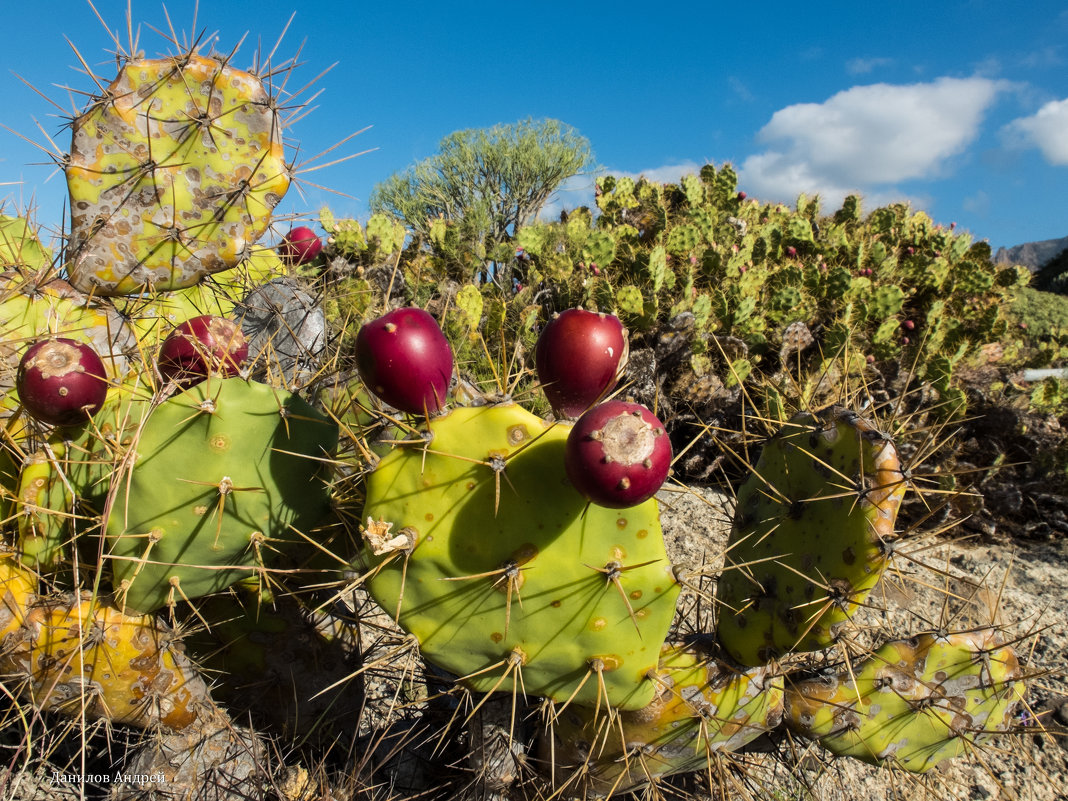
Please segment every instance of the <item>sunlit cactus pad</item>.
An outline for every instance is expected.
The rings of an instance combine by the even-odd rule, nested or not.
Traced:
[[[679,645],[665,645],[656,676],[659,691],[653,702],[639,710],[624,712],[610,721],[605,710],[569,705],[557,718],[553,727],[554,748],[549,760],[575,782],[585,785],[587,797],[620,792],[662,776],[704,769],[714,751],[736,751],[779,724],[783,714],[783,677],[767,666],[742,671],[697,650]]]
[[[0,643],[0,676],[8,686],[20,688],[40,708],[143,727],[158,725],[174,730],[187,728],[213,709],[207,686],[170,631],[151,616],[128,615],[84,592],[79,596],[24,600],[20,628],[5,627]],[[4,583],[13,587],[12,578]]]
[[[244,578],[269,580],[267,573],[282,555],[308,540],[310,531],[329,510],[326,477],[328,462],[337,444],[337,427],[297,396],[263,384],[234,378],[206,381],[160,404],[148,417],[135,441],[136,458],[128,475],[121,475],[114,484],[114,502],[105,528],[116,589],[126,608],[145,612],[219,591]]]
[[[104,93],[73,121],[73,140],[66,172],[71,202],[71,281],[79,289],[105,295],[133,294],[147,289],[161,291],[191,286],[206,275],[236,266],[268,227],[271,212],[288,189],[291,173],[285,161],[280,120],[272,97],[258,77],[213,58],[188,53],[178,57],[129,61]]]
[[[430,422],[430,442],[401,447],[385,457],[367,480],[367,561],[372,568],[368,586],[378,602],[418,638],[424,657],[460,677],[474,690],[511,692],[517,686],[527,693],[592,705],[639,709],[653,700],[658,686],[647,676],[655,667],[672,618],[679,589],[665,550],[655,499],[623,511],[590,505],[567,483],[563,451],[570,426],[553,426],[511,403],[491,406],[459,408]]]
[[[800,413],[766,443],[752,474],[738,493],[736,513],[728,544],[724,571],[716,590],[720,609],[717,631],[722,645],[736,659],[746,665],[762,664],[789,652],[819,650],[832,644],[837,628],[851,617],[880,576],[888,560],[886,544],[891,537],[906,483],[894,444],[868,421],[842,407],[831,407],[817,414]]]
[[[887,643],[862,664],[844,667],[841,671],[789,683],[786,689],[786,720],[793,730],[815,739],[833,753],[876,763],[890,762],[913,772],[926,772],[945,760],[963,755],[973,742],[1009,729],[1024,697],[1023,671],[1012,647],[1001,645],[993,628],[941,635],[929,633],[906,640]]]
[[[52,252],[41,243],[40,237],[33,224],[23,217],[0,214],[0,273],[12,267],[20,271],[27,267],[31,271],[43,269],[52,261]]]

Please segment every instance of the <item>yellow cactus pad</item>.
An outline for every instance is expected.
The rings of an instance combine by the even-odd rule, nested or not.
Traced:
[[[623,711],[610,720],[606,710],[570,704],[559,716],[553,727],[554,751],[544,757],[550,760],[585,791],[586,796],[607,796],[634,789],[658,777],[705,769],[713,753],[737,751],[779,723],[784,712],[783,678],[765,666],[741,671],[694,649],[675,645],[665,645],[655,675],[660,692],[651,704],[637,711]]]
[[[35,597],[37,589],[37,580],[35,574],[21,566],[14,554],[0,554],[0,643],[8,635],[16,631],[24,624],[27,610]]]
[[[53,709],[67,714],[98,718],[141,727],[157,725],[180,731],[214,711],[205,683],[167,629],[151,616],[131,616],[86,595],[38,601],[24,611],[19,628],[6,627],[0,642],[0,673],[9,687],[16,687],[40,709]]]
[[[793,730],[812,738],[837,755],[846,755],[877,764],[890,763],[913,772],[927,772],[943,761],[961,756],[972,743],[1008,729],[1024,695],[1023,671],[1012,647],[1000,645],[993,628],[942,635],[927,633],[909,640],[886,643],[866,662],[841,671],[791,683],[786,689],[786,721]]]
[[[126,353],[136,347],[135,335],[121,315],[107,302],[89,297],[77,291],[66,281],[46,271],[28,275],[12,271],[0,273],[0,389],[7,391],[14,383],[14,376],[23,351],[37,340],[51,336],[69,338],[92,346],[103,361],[110,378],[120,376],[130,369]]]
[[[285,161],[280,120],[271,97],[257,76],[195,53],[177,57],[130,61],[102,95],[73,124],[73,141],[66,173],[71,202],[71,282],[82,291],[112,296],[190,287],[208,274],[232,268],[248,256],[252,246],[268,227],[271,213],[288,189],[291,173]]]

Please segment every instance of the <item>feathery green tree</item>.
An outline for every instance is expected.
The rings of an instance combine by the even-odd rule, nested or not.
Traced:
[[[436,243],[444,240],[444,226],[452,229],[449,238],[483,259],[492,258],[499,245],[514,238],[523,226],[533,221],[552,195],[566,179],[589,169],[593,163],[590,142],[574,129],[554,119],[528,119],[517,123],[455,132],[441,140],[438,153],[394,175],[374,188],[370,198],[371,212],[387,212],[399,218],[424,242]]]

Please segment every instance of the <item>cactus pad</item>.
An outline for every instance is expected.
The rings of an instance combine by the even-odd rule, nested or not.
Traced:
[[[73,140],[66,173],[71,202],[71,283],[83,291],[107,296],[190,287],[206,275],[236,266],[268,227],[271,212],[288,189],[291,174],[284,157],[280,120],[272,98],[258,77],[212,58],[189,53],[174,58],[130,60],[102,95],[72,122]]]
[[[728,544],[725,567],[716,591],[720,610],[717,630],[721,643],[734,658],[746,665],[760,665],[788,652],[818,650],[830,646],[839,626],[848,619],[877,581],[888,560],[883,544],[891,535],[906,484],[893,442],[861,417],[840,407],[833,407],[816,414],[800,413],[767,442],[751,476],[738,492],[737,509]]]
[[[639,708],[651,702],[658,688],[647,676],[656,664],[673,615],[678,589],[665,551],[655,499],[623,511],[588,505],[566,480],[563,452],[569,426],[551,426],[513,404],[459,408],[430,422],[428,443],[398,449],[386,456],[367,480],[367,561],[371,566],[368,585],[375,599],[417,637],[425,658],[460,676],[476,691],[513,690],[594,705],[599,701],[615,707]]]
[[[148,417],[135,444],[136,457],[129,474],[114,482],[113,504],[106,528],[116,588],[128,608],[147,612],[172,602],[216,592],[257,573],[263,578],[272,559],[302,540],[328,509],[324,464],[337,444],[337,428],[298,397],[262,384],[234,378],[204,382],[162,403]]]
[[[53,709],[69,715],[103,718],[140,727],[159,725],[172,730],[184,730],[213,708],[205,683],[166,628],[149,616],[128,616],[113,607],[93,600],[87,594],[36,601],[22,610],[21,626],[0,640],[0,673],[11,687],[23,681],[22,690],[40,709]]]
[[[743,672],[690,648],[666,644],[655,676],[660,690],[652,703],[639,710],[624,712],[607,726],[605,711],[571,705],[558,716],[554,726],[555,749],[550,759],[567,774],[581,776],[588,796],[616,794],[661,776],[703,769],[714,752],[737,750],[779,724],[783,713],[783,679],[764,666]]]
[[[0,643],[3,643],[5,637],[17,631],[25,622],[29,605],[35,597],[38,583],[35,575],[23,567],[12,554],[4,553],[0,555]]]
[[[926,772],[942,761],[962,755],[970,745],[991,734],[1008,730],[1024,695],[1023,672],[1012,647],[1000,645],[992,628],[942,635],[927,633],[908,640],[887,643],[862,665],[853,665],[850,669],[791,683],[786,689],[786,719],[791,728],[818,741],[831,752],[878,764],[890,762],[910,771]]]

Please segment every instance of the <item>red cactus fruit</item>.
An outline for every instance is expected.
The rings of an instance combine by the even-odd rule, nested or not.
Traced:
[[[248,343],[240,327],[235,321],[222,317],[210,315],[202,315],[183,322],[172,331],[163,342],[157,358],[157,366],[164,379],[174,380],[185,389],[205,379],[208,375],[231,376],[238,374],[241,365],[248,357]]]
[[[911,331],[915,329],[915,323],[912,319],[907,319],[901,323],[901,327],[907,330]]]
[[[626,333],[619,319],[612,315],[577,309],[570,309],[552,317],[543,330],[536,345],[535,362],[538,379],[555,414],[574,419],[583,413],[615,386],[618,376],[626,361],[627,345]]]
[[[85,421],[100,409],[106,398],[108,387],[105,367],[95,350],[89,345],[65,338],[54,338],[36,342],[28,348],[21,358],[16,377],[16,390],[20,400],[29,414],[40,421],[58,426],[76,425]]]
[[[577,421],[568,437],[565,452],[565,468],[570,481],[578,492],[597,505],[612,508],[624,508],[637,505],[651,498],[661,487],[669,474],[672,455],[670,440],[662,423],[645,407],[636,403],[613,400],[593,407]]]
[[[453,357],[449,345],[436,320],[427,312],[419,308],[406,307],[394,310],[362,326],[357,335],[355,347],[357,369],[367,388],[386,403],[402,411],[415,414],[439,412],[445,405],[453,368]]]
[[[301,265],[312,261],[319,255],[323,246],[321,240],[311,228],[304,226],[300,226],[290,230],[283,239],[279,246],[279,254],[283,260],[290,264]]]

